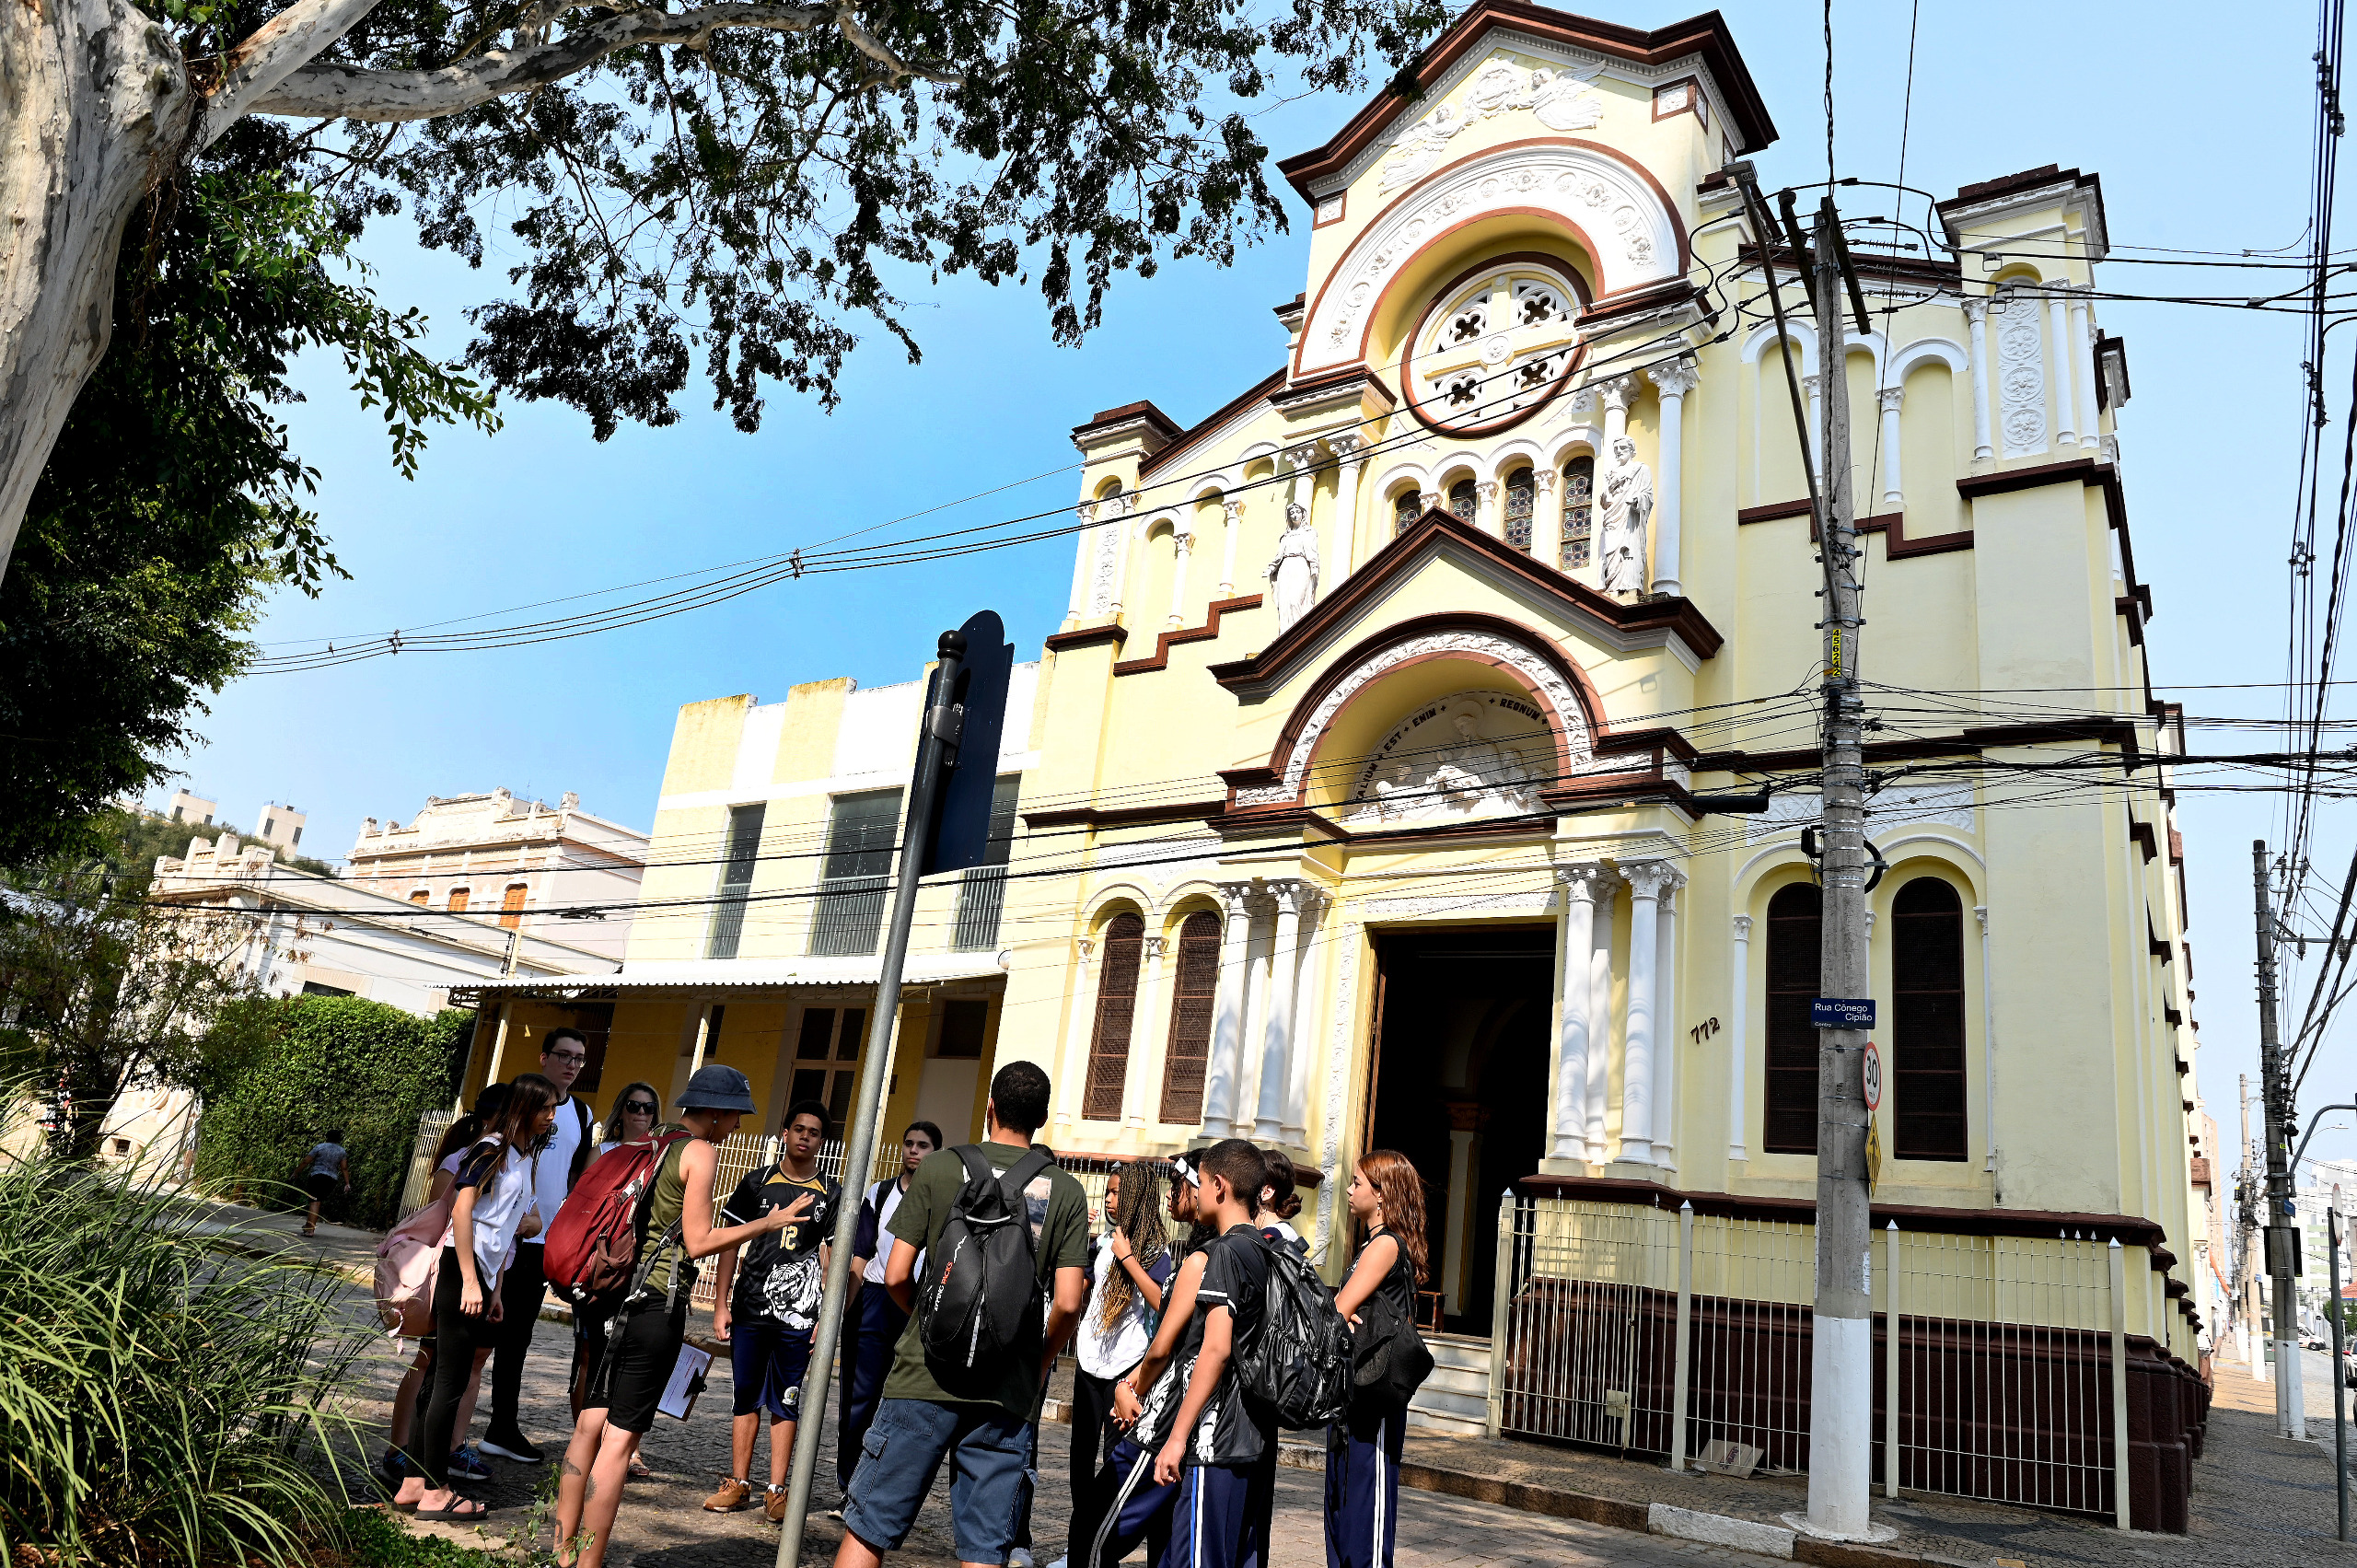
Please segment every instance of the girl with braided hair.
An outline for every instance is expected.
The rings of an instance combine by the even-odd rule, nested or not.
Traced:
[[[1074,1560],[1086,1555],[1077,1546],[1093,1540],[1115,1478],[1100,1472],[1117,1383],[1142,1361],[1159,1321],[1165,1290],[1177,1262],[1170,1245],[1163,1178],[1155,1167],[1137,1161],[1116,1172],[1109,1184],[1108,1209],[1115,1222],[1097,1249],[1091,1292],[1076,1334],[1077,1359],[1072,1439],[1072,1539]]]

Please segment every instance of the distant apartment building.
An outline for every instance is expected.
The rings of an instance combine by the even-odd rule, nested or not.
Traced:
[[[308,815],[288,806],[266,802],[257,813],[254,837],[273,846],[284,854],[290,855],[298,852]]]
[[[376,894],[565,945],[619,962],[626,947],[647,856],[648,834],[581,810],[577,793],[566,792],[555,806],[518,797],[503,786],[486,793],[428,798],[423,812],[407,823],[367,819],[350,853],[345,879]]]
[[[165,813],[170,821],[188,823],[192,826],[211,826],[219,811],[218,802],[197,796],[185,790],[174,792]]]

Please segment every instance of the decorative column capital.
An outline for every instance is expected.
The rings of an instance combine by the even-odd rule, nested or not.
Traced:
[[[1144,938],[1143,947],[1143,955],[1148,961],[1158,962],[1163,958],[1168,938],[1161,935],[1150,935]]]
[[[1434,491],[1420,492],[1419,498],[1423,510],[1428,511],[1439,509],[1443,498],[1439,492]]]
[[[1099,505],[1094,502],[1082,504],[1076,508],[1084,524],[1093,526],[1099,518]]]
[[[1248,880],[1219,882],[1216,886],[1228,914],[1233,915],[1246,911],[1254,885]]]
[[[1366,438],[1355,432],[1330,436],[1329,443],[1340,462],[1354,469],[1365,460],[1364,452],[1369,444]]]
[[[1812,401],[1817,398],[1820,380],[1819,373],[1810,372],[1803,375],[1800,378],[1805,394]]]
[[[1754,923],[1754,917],[1747,914],[1736,914],[1731,917],[1734,936],[1738,941],[1747,941]]]
[[[1896,413],[1900,412],[1904,398],[1904,389],[1900,387],[1887,387],[1878,389],[1876,396],[1881,410],[1886,413]]]
[[[1984,296],[1968,296],[1964,297],[1961,303],[1968,325],[1977,329],[1984,324],[1990,306],[1990,300]]]
[[[1190,552],[1194,541],[1194,536],[1190,530],[1174,529],[1173,540],[1176,551],[1182,555]]]
[[[1275,902],[1278,914],[1300,913],[1306,901],[1305,882],[1293,878],[1273,879],[1266,884],[1266,890]]]
[[[1635,399],[1638,387],[1637,377],[1630,375],[1592,382],[1589,389],[1602,400],[1604,407],[1608,411],[1624,412]]]
[[[1555,879],[1563,887],[1567,900],[1574,902],[1592,903],[1607,873],[1606,868],[1599,863],[1577,863],[1555,867]]]
[[[1689,355],[1653,367],[1648,374],[1657,391],[1664,398],[1679,399],[1694,390],[1699,384],[1700,375],[1698,361]]]
[[[1221,503],[1225,524],[1232,528],[1237,522],[1245,504],[1239,500],[1223,499]]]
[[[1990,911],[1988,906],[1977,906],[1971,911],[1983,935],[1988,935],[1990,924]]]
[[[1495,479],[1487,479],[1477,482],[1477,493],[1481,502],[1485,504],[1494,501],[1500,488],[1500,482]]]
[[[1667,862],[1659,860],[1639,860],[1621,863],[1619,869],[1623,879],[1627,881],[1634,898],[1650,900],[1658,899],[1665,890],[1675,886],[1679,874]]]
[[[1534,469],[1533,475],[1537,494],[1542,497],[1551,494],[1558,475],[1556,469],[1551,466],[1540,466]]]
[[[1079,961],[1085,966],[1092,961],[1097,945],[1097,939],[1084,936],[1076,939],[1076,945]]]

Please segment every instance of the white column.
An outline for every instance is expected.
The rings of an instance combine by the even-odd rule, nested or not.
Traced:
[[[1587,1160],[1586,1127],[1587,1063],[1590,1049],[1591,960],[1594,935],[1594,894],[1605,868],[1592,863],[1558,867],[1555,877],[1564,891],[1562,982],[1555,1096],[1550,1131],[1551,1158],[1584,1163]]]
[[[1677,1110],[1684,1037],[1679,1026],[1676,896],[1687,878],[1673,869],[1657,902],[1655,974],[1655,1087],[1653,1144],[1655,1163],[1669,1169],[1676,1167]]]
[[[1074,509],[1082,526],[1075,533],[1075,557],[1066,623],[1067,629],[1076,624],[1086,608],[1097,542],[1096,526],[1097,508],[1095,504],[1082,504]]]
[[[1057,1123],[1067,1127],[1076,1121],[1085,1089],[1086,1062],[1093,1034],[1096,996],[1090,975],[1096,941],[1083,936],[1075,941],[1075,959],[1070,993],[1074,1002],[1068,1021],[1055,1107]]]
[[[1656,501],[1653,517],[1654,540],[1653,593],[1681,596],[1680,570],[1682,468],[1682,399],[1699,384],[1699,366],[1692,357],[1684,357],[1653,368],[1649,374],[1656,389],[1660,405],[1660,440],[1655,479]]]
[[[1884,479],[1882,497],[1883,510],[1897,511],[1904,507],[1900,458],[1902,387],[1887,387],[1878,390],[1877,397],[1881,413],[1880,463]]]
[[[1132,1044],[1123,1094],[1123,1123],[1132,1130],[1144,1127],[1149,1096],[1161,1080],[1167,1048],[1168,1012],[1161,998],[1167,939],[1160,935],[1147,935],[1143,944],[1144,967],[1132,1021]]]
[[[1250,926],[1249,883],[1225,883],[1219,889],[1226,906],[1212,1044],[1206,1069],[1203,1103],[1203,1131],[1208,1136],[1230,1136],[1237,1104],[1237,1075],[1240,1069],[1248,979],[1247,953]]]
[[[1327,590],[1349,575],[1355,565],[1358,542],[1356,534],[1358,493],[1365,461],[1366,440],[1354,434],[1334,436],[1330,443],[1339,459],[1335,548],[1321,557],[1323,586]]]
[[[1607,1164],[1607,1118],[1612,1033],[1613,931],[1611,923],[1616,885],[1607,877],[1598,877],[1594,889],[1595,909],[1589,973],[1589,1048],[1587,1056],[1586,1142],[1590,1164]]]
[[[1991,941],[1988,906],[1976,906],[1972,911],[1980,931],[1981,961],[1980,986],[1983,998],[1984,1070],[1984,1113],[1983,1118],[1984,1169],[1993,1173],[1995,1157],[1994,1116],[1996,1091],[1996,1040],[1994,1028],[1993,989],[1991,963]]]
[[[1604,464],[1612,459],[1613,443],[1626,432],[1627,408],[1634,400],[1638,385],[1636,377],[1631,374],[1593,383],[1588,389],[1596,394],[1603,411],[1603,440],[1598,455],[1599,476]]]
[[[1298,965],[1301,898],[1298,882],[1280,880],[1270,885],[1276,902],[1271,950],[1271,988],[1264,1028],[1257,1109],[1250,1136],[1267,1144],[1282,1139],[1285,1096],[1290,1086],[1290,1061]]]
[[[1625,863],[1620,869],[1631,889],[1631,925],[1623,1063],[1623,1095],[1620,1159],[1647,1164],[1653,1161],[1654,1062],[1659,920],[1658,899],[1673,871],[1658,860]]]
[[[1224,599],[1233,598],[1237,561],[1244,504],[1239,500],[1229,499],[1222,502],[1225,522],[1222,574],[1218,587],[1218,597]]]
[[[1811,458],[1819,470],[1819,481],[1821,487],[1825,482],[1822,468],[1822,447],[1821,380],[1817,372],[1803,375],[1802,380],[1808,405],[1808,440]]]
[[[1193,540],[1191,531],[1174,531],[1174,564],[1172,577],[1172,594],[1167,619],[1168,627],[1175,630],[1183,626],[1186,597],[1188,568]]]
[[[1118,617],[1122,612],[1128,566],[1134,552],[1138,526],[1135,520],[1138,497],[1132,493],[1114,499],[1110,505],[1115,517],[1107,526],[1111,529],[1112,570],[1107,612]]]
[[[1754,918],[1748,914],[1732,916],[1733,935],[1732,982],[1729,994],[1729,1093],[1728,1158],[1738,1161],[1747,1160],[1745,1094],[1747,1079],[1747,1044],[1748,1006],[1748,943]]]
[[[1993,459],[1988,371],[1987,329],[1988,299],[1984,296],[1968,296],[1962,302],[1968,324],[1968,354],[1972,391],[1974,461],[1986,461]]]
[[[1500,482],[1493,478],[1478,481],[1476,486],[1478,500],[1476,527],[1482,532],[1495,538],[1502,538],[1504,533],[1501,497],[1502,486]]]
[[[2068,447],[2078,443],[2074,428],[2076,405],[2072,376],[2072,341],[2069,330],[2067,296],[2060,293],[2048,294],[2049,316],[2048,362],[2049,380],[2049,401],[2055,423],[2055,445]]]
[[[1419,496],[1422,510],[1418,516],[1440,508],[1444,498],[1440,493],[1433,491],[1421,492]]]
[[[1297,894],[1300,909],[1295,968],[1294,1021],[1290,1038],[1289,1067],[1282,1124],[1289,1146],[1307,1148],[1306,1124],[1311,1063],[1315,1051],[1318,1009],[1316,956],[1320,943],[1320,925],[1329,902],[1318,889],[1305,882]]]
[[[2075,286],[2071,302],[2072,331],[2070,340],[2077,397],[2079,439],[2083,448],[2095,449],[2100,447],[2099,416],[2096,405],[2096,388],[2089,285]]]

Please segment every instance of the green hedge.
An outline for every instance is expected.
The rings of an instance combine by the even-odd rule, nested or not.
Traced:
[[[297,1208],[307,1200],[289,1181],[300,1156],[330,1129],[342,1129],[350,1157],[352,1193],[330,1201],[328,1213],[355,1225],[380,1229],[394,1222],[422,1112],[448,1105],[475,1015],[453,1008],[426,1020],[387,1005],[354,997],[306,996],[255,1004],[266,1027],[249,1032],[256,1043],[205,1068],[196,1166],[197,1179],[218,1191],[240,1187],[244,1201],[265,1207]]]

